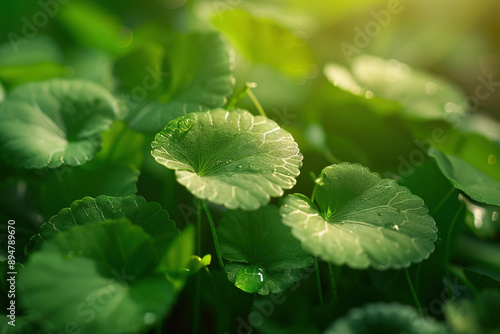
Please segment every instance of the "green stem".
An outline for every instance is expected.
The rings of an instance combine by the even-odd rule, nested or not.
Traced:
[[[313,204],[316,196],[316,195],[318,183],[317,183],[315,179],[314,184],[315,184],[313,190],[311,197],[311,202],[313,202]]]
[[[404,268],[407,281],[413,297],[418,312],[420,316],[423,316],[422,308],[421,307],[416,293],[414,288],[407,268]]]
[[[316,273],[317,287],[320,304],[320,305],[324,305],[323,293],[322,291],[320,274],[319,270],[319,266],[317,257],[314,257],[314,261]]]
[[[338,296],[334,273],[333,266],[331,263],[328,263],[329,272],[330,276],[330,280],[332,291],[332,296],[333,300],[336,300]]]
[[[465,203],[463,201],[455,214],[449,228],[447,235],[445,253],[445,259],[446,261],[445,266],[446,288],[449,298],[452,298],[452,295],[451,290],[449,286],[450,282],[449,270],[450,252],[450,241],[453,230],[457,220],[464,207]]]
[[[455,191],[455,187],[452,186],[452,187],[448,192],[441,200],[437,205],[432,211],[430,214],[430,216],[432,216],[436,214],[446,202],[453,193]]]
[[[265,116],[267,116],[266,115],[262,107],[262,106],[256,97],[253,93],[251,89],[251,87],[248,87],[247,93],[250,98],[259,112],[260,115]]]
[[[460,267],[455,265],[451,265],[449,269],[452,274],[458,278],[461,282],[465,284],[472,293],[476,296],[480,293],[479,292],[477,288],[467,279],[463,271],[463,268]]]
[[[201,257],[202,253],[201,244],[201,238],[202,230],[201,226],[202,218],[202,207],[201,200],[198,200],[197,205],[197,237],[196,241],[197,255]]]
[[[417,265],[415,281],[415,290],[418,294],[419,288],[419,282],[421,274],[422,264],[422,262],[419,262]]]
[[[224,268],[224,265],[221,254],[217,235],[216,232],[215,225],[207,205],[205,201],[204,200],[200,200],[202,204],[210,224],[212,234],[216,251],[217,256],[219,264],[222,269]]]

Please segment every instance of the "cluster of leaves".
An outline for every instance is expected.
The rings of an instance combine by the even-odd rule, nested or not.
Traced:
[[[257,330],[263,333],[394,333],[496,333],[500,325],[494,314],[500,302],[500,248],[493,243],[500,236],[500,140],[486,131],[500,125],[483,114],[470,115],[464,94],[455,85],[399,62],[361,54],[348,66],[331,62],[319,63],[312,49],[286,23],[259,16],[244,1],[222,11],[208,9],[202,0],[168,12],[168,20],[137,5],[108,4],[110,8],[88,1],[62,4],[45,34],[22,38],[25,28],[9,31],[9,41],[0,46],[0,191],[1,221],[16,220],[17,322],[13,328],[3,316],[2,332],[146,333],[152,331],[216,333]],[[6,246],[0,271],[3,313],[7,311],[7,273],[11,270]],[[263,109],[252,91],[251,79],[263,86],[284,86],[260,93]],[[155,18],[144,23],[121,21],[121,17],[135,17],[129,13]],[[294,102],[278,113],[282,94]],[[171,1],[158,1],[158,6],[175,6]],[[290,6],[305,6],[299,0]],[[320,64],[324,72],[314,74]]]

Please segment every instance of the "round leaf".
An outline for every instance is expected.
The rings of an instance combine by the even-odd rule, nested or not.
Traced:
[[[40,247],[41,243],[56,236],[58,233],[70,230],[76,226],[81,225],[94,224],[109,219],[115,219],[126,218],[134,224],[142,227],[144,231],[154,237],[158,248],[161,250],[167,246],[167,241],[179,234],[174,221],[170,220],[169,214],[161,208],[159,204],[154,202],[148,202],[142,197],[134,195],[123,197],[114,197],[102,195],[95,198],[87,197],[73,202],[70,208],[65,208],[61,210],[47,222],[40,227],[40,233],[32,237],[26,248],[26,252],[29,253]]]
[[[466,195],[479,202],[493,205],[500,206],[500,146],[493,141],[481,134],[463,132],[458,130],[451,130],[447,132],[446,140],[442,143],[434,143],[434,146],[428,150],[428,154],[436,160],[437,164],[444,176],[448,178],[454,187],[464,192]]]
[[[79,226],[66,233],[61,234],[44,244],[41,250],[33,253],[18,279],[22,301],[33,313],[43,320],[44,327],[48,330],[61,330],[69,323],[86,333],[135,332],[147,327],[164,316],[174,301],[175,297],[172,284],[162,274],[153,274],[157,256],[153,238],[138,226],[131,225],[127,219],[116,221],[107,221],[100,224]]]
[[[274,121],[262,116],[255,116],[244,110],[229,111],[215,109],[210,111],[193,113],[171,121],[155,138],[152,144],[152,153],[156,161],[176,171],[177,180],[199,199],[207,199],[213,203],[223,205],[230,209],[254,210],[268,203],[271,196],[278,197],[283,194],[283,189],[293,188],[302,165],[302,158],[297,145],[290,134],[278,126]]]
[[[0,144],[3,156],[6,160],[26,168],[40,168],[47,167],[54,168],[64,164],[72,166],[81,165],[93,158],[101,143],[101,132],[109,128],[118,113],[118,105],[114,98],[103,88],[91,82],[76,80],[53,79],[49,81],[29,83],[18,87],[9,93],[5,101],[0,107]]]
[[[280,221],[279,209],[274,206],[265,206],[256,211],[226,211],[217,230],[222,256],[231,261],[224,268],[230,281],[243,291],[251,293],[256,292],[262,295],[280,292],[290,287],[301,278],[300,270],[312,264],[314,260],[302,250],[299,242],[290,233],[289,228],[285,227]]]
[[[499,333],[500,323],[500,319],[498,316],[498,310],[500,307],[500,290],[489,288],[480,292],[473,301],[469,299],[461,299],[457,301],[446,304],[444,310],[446,320],[453,331],[453,333],[464,334],[474,333],[495,334]]]
[[[163,28],[150,27],[134,34],[134,38],[139,41],[136,49],[117,61],[115,65],[115,74],[122,84],[123,97],[129,107],[128,124],[134,131],[155,132],[160,130],[170,121],[187,113],[213,108],[222,107],[227,101],[227,97],[233,92],[234,78],[232,73],[234,59],[219,35],[212,33],[203,33],[181,34],[171,31],[167,31]]]
[[[364,334],[375,333],[398,334],[402,333],[413,334],[444,334],[448,333],[446,327],[430,319],[420,317],[414,309],[405,305],[395,304],[376,303],[366,305],[361,308],[357,308],[350,311],[347,316],[336,321],[323,333],[326,334]]]
[[[393,180],[381,179],[379,175],[358,164],[343,163],[326,167],[317,181],[316,204],[304,196],[296,194],[286,197],[281,208],[284,224],[291,227],[293,235],[301,241],[304,249],[326,261],[339,265],[345,264],[354,268],[366,268],[370,266],[379,270],[408,267],[413,262],[418,262],[428,257],[434,249],[433,242],[437,240],[435,221],[428,214],[428,210],[421,198],[412,194],[407,188],[400,186]]]
[[[303,79],[312,71],[314,62],[312,52],[304,42],[297,34],[283,26],[268,18],[260,18],[240,9],[231,9],[233,10],[219,11],[213,16],[212,21],[215,27],[225,34],[244,55],[254,62],[267,64],[275,68],[284,74],[291,77]]]
[[[64,166],[54,170],[45,181],[42,189],[40,202],[44,212],[51,215],[57,212],[62,208],[69,207],[72,202],[87,196],[94,197],[104,194],[115,197],[122,197],[137,193],[137,184],[144,155],[144,138],[143,134],[131,131],[126,124],[120,121],[115,121],[109,129],[102,134],[102,147],[91,161],[81,166],[72,167]]]
[[[337,64],[330,64],[325,67],[324,71],[327,78],[336,86],[351,93],[367,97],[378,96],[390,100],[398,101],[404,107],[404,114],[410,118],[418,120],[435,120],[462,116],[465,112],[464,106],[465,96],[452,84],[426,73],[411,68],[407,65],[393,59],[388,60],[366,55],[362,55],[354,59],[349,70]]]

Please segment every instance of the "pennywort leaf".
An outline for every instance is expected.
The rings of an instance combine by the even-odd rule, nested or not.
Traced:
[[[228,37],[240,51],[251,60],[257,63],[262,63],[270,65],[286,75],[295,78],[304,78],[311,72],[314,66],[312,52],[299,36],[284,26],[271,19],[257,17],[246,11],[239,9],[234,9],[215,13],[212,19],[212,24]]]
[[[462,191],[468,196],[479,202],[491,205],[500,206],[500,168],[498,168],[500,161],[500,147],[492,141],[480,135],[472,133],[461,133],[457,131],[449,131],[446,143],[432,147],[428,151],[429,155],[436,160],[438,166],[442,173],[449,179],[453,186]]]
[[[159,257],[153,237],[138,226],[132,224],[125,217],[118,220],[109,220],[93,225],[77,226],[70,230],[45,243],[41,249],[33,254],[19,277],[19,284],[23,293],[22,301],[35,315],[41,319],[46,330],[62,330],[70,319],[73,325],[86,333],[99,332],[137,332],[150,326],[165,315],[175,301],[175,294],[173,286],[163,274],[152,273]]]
[[[444,325],[438,323],[433,320],[420,317],[414,309],[408,306],[399,304],[373,303],[350,311],[347,316],[336,321],[323,333],[328,334],[351,334],[388,333],[429,334],[445,334],[449,332]]]
[[[252,293],[257,292],[262,295],[280,292],[290,287],[301,278],[301,269],[313,264],[313,259],[302,250],[300,242],[291,235],[288,227],[281,224],[279,210],[276,206],[267,206],[255,211],[226,211],[217,229],[217,233],[219,237],[222,256],[231,261],[224,268],[230,281],[237,287],[246,292]]]
[[[115,99],[103,88],[91,82],[79,80],[54,79],[43,82],[35,82],[19,86],[10,92],[0,108],[0,144],[3,156],[8,161],[25,168],[39,168],[48,167],[53,168],[63,165],[77,166],[91,160],[100,146],[102,132],[110,127],[113,121],[118,115],[118,105]]]
[[[412,68],[405,64],[393,59],[388,60],[366,55],[362,55],[353,59],[350,69],[338,64],[328,64],[324,69],[325,76],[336,86],[351,93],[369,98],[375,96],[399,102],[403,108],[403,115],[414,120],[433,120],[457,118],[465,114],[466,110],[464,105],[465,97],[459,89],[449,82]]]
[[[380,178],[378,174],[372,173],[366,168],[356,164],[343,163],[326,167],[317,180],[315,203],[303,195],[296,194],[286,197],[281,208],[284,225],[291,226],[293,235],[300,240],[304,249],[328,262],[339,265],[345,264],[354,268],[366,268],[370,266],[380,270],[391,268],[403,268],[427,258],[434,249],[434,243],[437,239],[437,229],[433,218],[428,215],[428,210],[421,198],[412,194],[407,188],[400,186],[393,180]]]
[[[176,171],[177,180],[197,197],[233,209],[254,210],[268,203],[271,196],[278,197],[283,194],[283,189],[291,189],[302,165],[302,156],[292,136],[273,121],[263,116],[255,116],[244,110],[228,111],[221,109],[194,113],[172,120],[156,137],[152,144],[152,154],[159,163]]]
[[[40,233],[32,237],[26,248],[26,252],[29,253],[40,247],[41,243],[54,237],[61,232],[68,231],[76,226],[94,224],[110,219],[118,219],[125,218],[131,221],[135,225],[142,227],[144,231],[153,237],[157,245],[158,249],[162,250],[166,248],[167,242],[180,233],[175,224],[170,218],[167,211],[163,210],[158,203],[152,202],[147,202],[143,197],[132,195],[124,197],[114,197],[102,195],[95,198],[87,197],[73,202],[69,208],[64,208],[56,215],[52,217],[40,227]]]
[[[131,129],[144,132],[156,132],[160,130],[170,121],[187,113],[221,107],[227,102],[227,97],[232,93],[234,82],[232,71],[234,59],[229,50],[218,34],[210,33],[203,33],[181,34],[163,29],[156,28],[151,31],[145,30],[137,32],[138,45],[125,56],[117,60],[115,67],[115,75],[122,84],[120,88],[123,98],[129,109],[127,120]]]

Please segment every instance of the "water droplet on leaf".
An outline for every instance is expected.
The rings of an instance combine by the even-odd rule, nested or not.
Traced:
[[[266,284],[267,277],[263,269],[256,266],[247,266],[239,269],[236,274],[234,283],[236,287],[246,292],[251,293],[257,292],[259,290]]]
[[[180,120],[178,123],[178,128],[179,130],[184,132],[188,131],[194,126],[194,122],[190,119],[188,118],[187,118]]]

